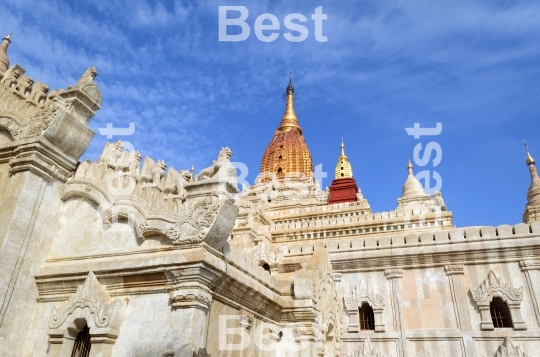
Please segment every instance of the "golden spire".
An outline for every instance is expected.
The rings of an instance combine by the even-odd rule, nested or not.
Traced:
[[[294,88],[292,82],[292,73],[290,73],[290,79],[288,87],[286,89],[286,107],[285,112],[282,118],[280,126],[279,125],[278,130],[283,131],[288,131],[293,128],[297,128],[302,134],[302,130],[299,125],[297,117],[294,110]]]
[[[351,165],[348,161],[348,157],[346,156],[344,151],[345,147],[344,142],[342,137],[341,145],[340,146],[341,150],[341,154],[338,160],[336,167],[335,175],[335,179],[346,178],[352,178],[353,174]]]
[[[534,159],[530,154],[526,141],[524,141],[524,144],[526,152],[526,164],[528,165],[535,164],[535,160]]]
[[[410,157],[408,157],[408,161],[407,168],[410,174],[411,173],[412,175],[412,170],[413,166],[410,160]]]

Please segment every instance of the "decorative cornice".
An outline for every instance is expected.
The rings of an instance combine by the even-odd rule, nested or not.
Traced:
[[[212,295],[208,292],[200,288],[193,287],[195,288],[183,288],[172,292],[171,301],[171,306],[173,309],[177,309],[196,308],[206,312],[208,311],[213,300]]]

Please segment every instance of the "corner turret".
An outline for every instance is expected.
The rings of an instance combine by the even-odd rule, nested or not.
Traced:
[[[8,70],[9,66],[9,59],[7,54],[7,50],[11,41],[11,37],[12,33],[10,32],[7,36],[2,39],[2,43],[0,45],[0,79],[2,79],[6,71]]]
[[[526,163],[529,167],[529,170],[531,178],[531,183],[527,192],[527,202],[523,216],[523,221],[526,223],[531,223],[536,221],[540,221],[540,181],[534,159],[531,155],[527,145],[525,141],[526,159]]]

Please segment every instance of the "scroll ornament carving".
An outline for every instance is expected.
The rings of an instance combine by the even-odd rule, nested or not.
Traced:
[[[476,302],[485,302],[493,295],[501,296],[505,297],[511,301],[521,302],[523,298],[523,286],[515,288],[507,284],[502,278],[498,278],[494,272],[491,270],[487,277],[484,281],[477,289],[471,289],[471,293]]]
[[[199,242],[203,240],[210,227],[213,223],[220,209],[219,200],[219,195],[215,194],[207,197],[192,205],[189,205],[181,215],[179,221],[172,227],[167,230],[166,235],[175,243],[186,241]]]
[[[263,241],[258,247],[257,257],[258,263],[264,262],[271,266],[275,266],[279,264],[281,260],[285,253],[285,248],[279,249],[275,248],[270,244]]]
[[[50,125],[56,114],[59,108],[54,105],[50,105],[43,108],[38,109],[35,114],[31,116],[26,124],[21,127],[26,127],[26,132],[22,138],[28,138],[38,136],[42,134]]]
[[[361,277],[360,282],[352,288],[352,290],[349,294],[344,297],[345,305],[349,308],[357,308],[362,302],[366,301],[374,308],[380,307],[384,307],[386,303],[385,297],[382,294],[374,292],[374,291],[371,285],[366,283],[364,277]]]
[[[104,328],[108,326],[115,308],[116,303],[100,284],[93,272],[89,272],[84,284],[79,286],[75,294],[71,295],[70,299],[58,305],[53,305],[53,312],[49,322],[49,328],[54,329],[58,328],[66,321],[67,317],[77,309],[89,308],[94,319],[95,326],[99,328]]]
[[[500,345],[498,349],[495,357],[531,357],[527,353],[523,352],[519,346],[514,346],[510,338],[506,337],[505,341]]]
[[[9,131],[12,136],[13,137],[15,138],[20,132],[19,126],[14,122],[15,121],[11,119],[6,123]]]
[[[354,352],[350,355],[345,355],[345,357],[383,357],[383,355],[379,353],[377,349],[372,346],[370,339],[366,336],[363,346],[360,346],[359,350]]]

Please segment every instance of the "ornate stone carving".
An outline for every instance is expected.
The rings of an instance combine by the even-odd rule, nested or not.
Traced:
[[[199,181],[211,178],[215,176],[223,167],[227,169],[227,172],[223,173],[224,177],[229,177],[230,174],[229,171],[232,168],[225,164],[230,163],[230,159],[234,153],[227,147],[223,147],[220,151],[217,158],[213,163],[213,165],[200,171],[198,175],[197,174],[194,181]]]
[[[36,81],[29,96],[30,100],[31,100],[38,104],[44,104],[46,101],[47,97],[47,93],[49,89],[48,85]]]
[[[382,294],[375,292],[370,284],[366,283],[365,278],[361,276],[359,283],[353,286],[349,294],[345,295],[344,300],[346,309],[349,316],[349,321],[348,332],[359,332],[359,307],[361,307],[363,303],[368,303],[373,310],[375,321],[375,332],[385,332],[385,327],[383,322],[382,313],[386,303],[386,299]]]
[[[253,320],[254,320],[253,317],[245,315],[240,315],[239,317],[240,323],[240,327],[241,327],[247,330],[250,330],[252,326]]]
[[[494,272],[490,271],[487,278],[484,281],[477,289],[471,289],[472,297],[478,302],[486,301],[494,296],[498,296],[502,297],[506,300],[515,301],[521,302],[523,298],[523,287],[515,288],[507,284],[502,278],[498,278]]]
[[[495,357],[529,357],[528,353],[523,352],[519,346],[514,346],[510,338],[506,337],[504,341],[499,347],[498,349]]]
[[[202,200],[194,204],[187,207],[185,211],[181,214],[179,221],[172,227],[167,230],[166,234],[175,244],[183,241],[198,242],[203,240],[209,228],[213,223],[220,209],[218,194],[212,196],[206,197]]]
[[[94,67],[89,67],[83,74],[78,81],[78,84],[85,82],[93,82],[95,78],[98,74],[97,69]]]
[[[121,159],[124,152],[124,146],[122,141],[118,140],[115,144],[106,143],[103,151],[98,161],[104,163],[108,166],[114,169],[116,169],[119,164],[121,164]]]
[[[274,248],[272,245],[264,241],[257,247],[257,253],[256,258],[258,265],[262,266],[265,262],[269,266],[272,272],[277,272],[278,266],[281,260],[285,253],[286,247],[281,247],[281,249]]]
[[[433,199],[438,206],[442,207],[446,207],[446,206],[442,197],[442,195],[440,191],[435,191],[433,198]]]
[[[93,317],[93,321],[96,327],[103,328],[108,326],[115,308],[116,303],[100,284],[93,272],[89,272],[84,284],[79,286],[75,294],[71,295],[70,299],[58,305],[54,305],[52,315],[49,321],[49,328],[54,329],[58,328],[66,321],[67,317],[77,309],[89,308]]]
[[[165,171],[167,167],[167,166],[163,160],[158,160],[157,159],[156,164],[152,170],[152,183],[157,187],[162,187],[163,185],[163,180],[165,175]]]
[[[363,302],[367,302],[373,307],[385,307],[386,301],[383,295],[375,292],[370,284],[366,283],[365,278],[361,276],[359,283],[354,286],[349,294],[344,297],[344,299],[346,306],[357,305]]]
[[[481,328],[484,330],[493,330],[494,328],[490,312],[490,303],[494,297],[501,297],[507,304],[511,314],[514,329],[519,330],[523,330],[527,329],[526,323],[523,320],[520,308],[521,302],[523,298],[523,287],[515,288],[506,283],[502,278],[498,278],[494,272],[490,271],[487,278],[484,281],[478,288],[469,290],[474,300],[476,301],[481,314]]]
[[[383,355],[379,353],[377,349],[372,346],[370,339],[366,337],[362,346],[360,346],[359,350],[352,353],[353,354],[347,355],[343,355],[346,357],[383,357]]]
[[[15,69],[2,79],[2,83],[6,85],[8,87],[15,90],[17,86],[18,80],[21,75],[20,71],[17,69]]]
[[[43,108],[38,109],[35,114],[30,117],[27,124],[23,125],[22,128],[27,127],[22,138],[26,138],[38,136],[42,134],[49,127],[57,112],[59,108],[54,105],[50,105]]]
[[[19,77],[17,84],[16,89],[20,94],[26,97],[30,94],[34,80],[31,78],[23,74],[22,73]]]
[[[231,229],[238,210],[232,203],[233,197],[229,194],[235,190],[229,179],[197,182],[191,182],[191,174],[186,170],[177,171],[171,168],[167,169],[166,164],[160,160],[155,162],[147,156],[140,171],[138,167],[141,156],[137,151],[129,152],[125,151],[122,141],[117,141],[114,145],[107,142],[98,162],[86,161],[80,164],[73,179],[67,183],[69,189],[62,192],[62,198],[66,199],[71,196],[83,196],[97,203],[104,214],[104,223],[115,221],[115,216],[122,216],[133,222],[138,236],[143,239],[149,236],[164,235],[171,239],[174,244],[197,243],[203,241],[217,249],[221,249],[229,233],[226,228],[230,223]],[[215,225],[214,233],[208,234],[221,211],[223,219],[219,225]],[[88,184],[93,188],[90,192],[84,189]],[[188,189],[193,193],[189,195]]]
[[[318,347],[322,347],[330,337],[332,340],[332,351],[335,356],[339,356],[341,352],[341,337],[343,333],[343,301],[336,287],[332,274],[332,269],[329,257],[329,252],[325,249],[315,251],[313,255],[303,265],[303,269],[295,272],[293,278],[294,293],[295,299],[312,299],[313,303],[320,315],[318,325],[313,329],[309,328],[302,332],[298,332],[297,342],[304,338],[306,333],[312,335]]]

